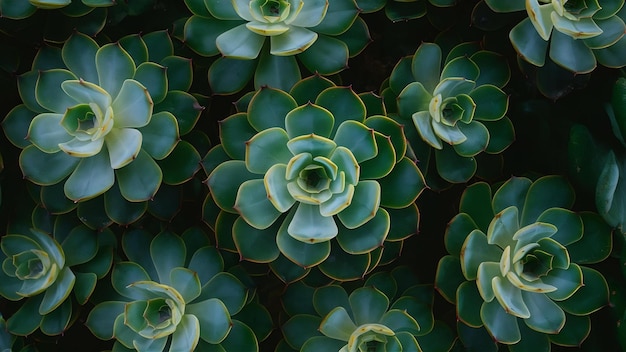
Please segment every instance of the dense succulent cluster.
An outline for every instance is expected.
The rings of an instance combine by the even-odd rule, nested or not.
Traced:
[[[506,114],[508,107],[508,96],[502,90],[510,78],[509,68],[501,56],[493,52],[483,50],[475,43],[465,43],[452,48],[445,58],[439,45],[432,43],[422,43],[413,56],[404,58],[395,67],[388,81],[383,87],[382,94],[389,110],[400,123],[415,127],[406,131],[412,147],[426,171],[436,167],[437,174],[447,182],[457,183],[466,182],[475,174],[477,167],[476,156],[483,152],[494,154],[500,153],[512,143],[514,138],[513,126]],[[430,154],[434,154],[434,166],[430,164]]]
[[[326,351],[335,350],[343,352],[354,351],[421,351],[420,341],[427,344],[428,348],[434,351],[446,351],[452,348],[453,342],[452,334],[445,327],[435,322],[432,313],[433,289],[431,284],[419,284],[408,268],[399,266],[391,272],[379,272],[370,276],[363,286],[349,291],[338,285],[332,285],[316,288],[303,285],[290,286],[284,296],[283,305],[290,318],[282,326],[284,337],[278,348],[281,352],[294,351]],[[301,302],[303,297],[311,297],[311,301]]]
[[[116,43],[107,44],[101,47],[92,39],[77,32],[61,48],[47,47],[41,50],[30,71],[20,75],[18,86],[23,103],[12,110],[2,123],[8,139],[23,150],[20,156],[20,164],[24,177],[41,186],[52,186],[63,181],[65,195],[76,203],[93,198],[108,191],[116,182],[123,198],[131,202],[145,201],[153,197],[161,185],[163,172],[155,160],[164,159],[173,151],[179,140],[182,128],[190,129],[198,118],[199,111],[177,117],[169,111],[179,111],[199,106],[196,100],[187,93],[173,89],[188,89],[191,79],[188,60],[171,55],[164,56],[161,61],[164,65],[148,60],[148,46],[140,36],[129,36]],[[171,108],[172,103],[181,103],[179,107]]]
[[[258,341],[253,331],[249,326],[233,317],[242,310],[247,301],[248,290],[233,274],[223,272],[224,266],[223,259],[214,247],[203,246],[188,254],[184,239],[166,230],[153,237],[145,231],[131,231],[122,238],[123,247],[129,261],[116,262],[111,275],[111,284],[119,299],[113,299],[116,294],[99,303],[90,313],[86,323],[95,336],[107,340],[113,338],[126,349],[141,351],[189,351],[213,348],[253,351],[258,350]]]
[[[360,277],[375,266],[369,258],[379,256],[384,243],[399,241],[413,234],[417,226],[417,209],[413,203],[424,187],[422,175],[413,162],[405,156],[406,145],[401,125],[382,115],[368,116],[366,106],[359,96],[347,87],[339,87],[316,76],[296,86],[290,93],[270,88],[261,89],[252,97],[245,111],[234,114],[221,122],[220,131],[222,143],[209,153],[206,162],[218,166],[211,170],[207,181],[213,201],[221,210],[219,215],[205,215],[217,233],[228,222],[232,222],[232,240],[243,258],[257,262],[272,262],[281,254],[305,269],[321,264],[331,255],[353,260],[348,254],[355,255],[354,264],[341,267],[331,264],[322,268],[329,276],[345,279]],[[401,220],[409,225],[390,233],[391,224]],[[412,184],[401,193],[395,186]],[[227,225],[224,236],[230,237],[231,226]],[[280,107],[276,110],[276,101],[281,101]]]
[[[213,91],[219,94],[228,94],[241,90],[253,76],[256,89],[266,85],[288,91],[302,77],[295,57],[311,72],[327,75],[334,74],[346,68],[348,59],[363,50],[370,40],[368,28],[364,21],[358,17],[361,10],[353,0],[328,1],[324,0],[271,0],[204,1],[193,0],[185,2],[193,14],[185,23],[184,40],[195,51],[204,56],[222,55],[209,69],[209,82]]]
[[[587,73],[593,71],[598,63],[610,67],[621,67],[625,65],[626,41],[624,37],[626,26],[624,22],[623,0],[602,1],[592,0],[579,1],[569,0],[526,0],[505,1],[497,0],[485,0],[486,4],[495,12],[513,12],[526,10],[528,17],[524,19],[511,30],[510,39],[514,48],[524,60],[536,66],[543,66],[548,59],[565,68],[576,73]]]
[[[0,263],[0,351],[223,352],[461,352],[542,352],[556,350],[617,351],[626,347],[626,105],[626,7],[621,0],[0,0],[0,124]]]
[[[60,216],[55,219],[51,234],[40,228],[25,229],[14,226],[14,231],[3,236],[0,242],[2,266],[0,273],[0,295],[12,301],[25,300],[24,304],[6,320],[6,328],[12,335],[26,336],[39,329],[46,335],[56,335],[65,332],[73,322],[78,306],[86,304],[96,287],[96,283],[108,273],[113,257],[111,249],[115,241],[113,233],[107,230],[100,234],[81,224],[76,224],[74,217]]]
[[[489,185],[479,182],[467,188],[461,200],[460,214],[454,217],[448,225],[445,242],[449,255],[442,258],[439,264],[435,285],[445,298],[457,304],[457,315],[461,323],[471,328],[485,328],[495,341],[509,345],[513,351],[516,344],[537,346],[543,349],[549,348],[550,342],[570,346],[580,345],[589,332],[590,320],[588,315],[608,304],[608,286],[602,275],[596,270],[580,265],[603,261],[611,252],[611,230],[596,213],[576,213],[569,210],[574,200],[572,189],[562,177],[546,176],[533,182],[526,178],[512,178],[496,189],[493,197]],[[484,351],[493,348],[488,341]]]

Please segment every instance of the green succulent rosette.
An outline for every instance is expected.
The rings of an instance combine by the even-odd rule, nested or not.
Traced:
[[[283,256],[290,260],[280,262],[307,269],[318,265],[326,275],[342,280],[359,278],[375,267],[381,259],[383,248],[393,257],[401,248],[401,241],[416,232],[419,214],[414,202],[425,186],[422,174],[411,159],[405,156],[406,145],[402,127],[390,118],[380,115],[368,116],[364,101],[348,87],[339,87],[318,76],[297,83],[290,93],[271,88],[264,88],[256,92],[243,111],[232,115],[220,123],[221,144],[211,150],[204,159],[210,193],[205,203],[204,219],[216,232],[218,244],[221,248],[239,252],[242,258],[254,262],[270,263]]]
[[[334,351],[348,352],[357,351],[421,351],[422,347],[432,351],[448,351],[452,348],[455,336],[443,323],[434,320],[432,311],[433,295],[433,288],[431,284],[418,284],[408,268],[401,266],[387,272],[379,272],[372,275],[362,284],[355,289],[347,291],[344,287],[335,284],[317,288],[313,288],[301,282],[288,287],[282,298],[283,306],[289,318],[281,327],[284,339],[278,344],[276,352],[306,351],[311,352]]]
[[[80,306],[85,305],[95,290],[97,282],[108,273],[112,263],[115,237],[109,229],[100,232],[89,229],[72,216],[60,216],[50,222],[50,229],[35,228],[27,229],[22,226],[12,226],[0,241],[2,268],[0,272],[0,296],[20,304],[16,310],[6,321],[6,328],[12,335],[27,336],[39,329],[43,334],[52,336],[64,333],[76,320]],[[33,218],[38,218],[40,213],[41,207],[33,212]]]
[[[506,62],[499,54],[481,49],[479,43],[465,43],[454,46],[445,58],[440,47],[433,43],[422,43],[413,56],[402,58],[380,90],[390,115],[400,123],[414,128],[406,128],[406,134],[412,148],[427,174],[427,181],[434,186],[438,183],[431,175],[437,175],[448,183],[462,183],[468,181],[477,171],[477,159],[480,153],[499,154],[514,141],[513,125],[506,115],[508,108],[508,96],[502,89],[510,79],[510,71]]]
[[[362,51],[371,40],[367,25],[358,15],[362,11],[353,0],[338,0],[334,1],[316,0],[251,0],[217,1],[185,0],[186,5],[193,14],[185,23],[183,40],[193,50],[203,56],[222,56],[212,63],[208,73],[209,82],[214,94],[231,94],[240,90],[254,77],[254,87],[269,86],[288,91],[301,77],[298,60],[311,72],[326,75],[334,74],[346,68],[349,59]],[[376,5],[371,11],[381,7]]]
[[[595,196],[595,202],[598,212],[608,224],[616,228],[622,234],[626,233],[626,185],[625,181],[626,167],[626,78],[619,78],[614,85],[610,102],[605,107],[615,138],[617,147],[610,148],[608,144],[601,142],[583,125],[574,125],[570,131],[569,148],[568,152],[570,173],[580,185],[584,187],[587,191]]]
[[[600,1],[596,0],[575,1],[571,0],[518,0],[512,1],[484,0],[493,11],[502,13],[526,11],[528,16],[516,25],[509,34],[512,45],[523,60],[535,66],[543,67],[548,59],[567,70],[579,74],[588,73],[594,70],[598,63],[608,67],[623,67],[626,63],[626,39],[624,35],[626,30],[623,0]]]
[[[607,283],[600,272],[583,265],[600,262],[610,254],[612,245],[611,229],[597,214],[589,212],[576,212],[569,210],[574,202],[573,190],[566,180],[559,176],[546,176],[533,181],[527,178],[513,177],[493,190],[485,183],[479,182],[468,187],[461,197],[460,213],[448,223],[445,239],[446,250],[451,253],[440,260],[434,284],[444,298],[456,304],[460,338],[467,345],[479,346],[482,351],[497,351],[495,342],[508,345],[510,351],[549,350],[551,343],[566,346],[579,346],[586,338],[591,328],[590,314],[608,304],[609,296]]]
[[[165,230],[154,237],[144,230],[131,230],[122,236],[122,247],[128,260],[116,262],[111,273],[112,292],[99,298],[99,302],[90,313],[85,324],[95,336],[104,340],[116,339],[113,350],[162,351],[204,351],[208,350],[233,351],[258,351],[258,340],[253,330],[235,316],[248,304],[249,292],[236,276],[224,271],[224,261],[216,248],[208,245],[208,241],[199,239],[197,231],[187,231],[181,236]],[[261,320],[270,316],[256,316]],[[260,309],[257,313],[267,312]]]
[[[168,176],[179,171],[171,168],[170,153],[179,160],[199,153],[178,142],[182,136],[192,129],[199,117],[202,108],[195,97],[186,92],[191,84],[191,61],[174,55],[171,39],[164,30],[140,36],[133,35],[122,38],[119,42],[100,46],[88,36],[76,32],[60,47],[44,46],[36,56],[31,70],[18,76],[18,89],[23,103],[11,110],[2,123],[6,136],[16,146],[23,149],[20,155],[19,164],[25,178],[40,186],[49,188],[62,183],[65,196],[73,202],[80,202],[95,198],[115,187],[116,199],[120,204],[144,202],[153,198],[162,182],[168,182]],[[199,154],[194,167],[199,170]]]

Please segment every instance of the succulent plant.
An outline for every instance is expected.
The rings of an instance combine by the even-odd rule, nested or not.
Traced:
[[[432,285],[417,284],[415,278],[406,267],[398,267],[389,272],[381,272],[371,275],[362,285],[350,291],[338,285],[330,285],[317,288],[313,288],[301,283],[288,287],[283,297],[283,305],[289,317],[282,327],[284,339],[277,351],[283,352],[296,350],[301,351],[417,351],[421,350],[420,340],[427,342],[428,349],[432,351],[448,351],[452,346],[454,338],[452,333],[439,323],[435,323],[432,312],[433,290]],[[430,339],[428,335],[436,331],[437,339]],[[311,298],[305,301],[303,297]]]
[[[439,7],[448,7],[453,6],[458,2],[455,0],[427,0],[429,1],[421,0],[388,0],[385,6],[385,14],[391,21],[395,22],[411,20],[421,18],[427,14],[428,5]]]
[[[122,246],[128,260],[115,263],[111,276],[112,292],[101,299],[89,314],[86,324],[95,336],[103,340],[116,339],[114,349],[119,348],[141,351],[179,351],[208,350],[214,348],[225,350],[258,351],[258,341],[252,329],[232,316],[242,311],[247,302],[248,290],[234,275],[223,271],[224,263],[220,253],[206,241],[199,240],[186,235],[180,236],[168,231],[163,231],[154,237],[144,230],[132,230],[123,235]]]
[[[460,337],[467,340],[470,330],[485,329],[491,337],[484,340],[481,350],[494,350],[493,340],[508,345],[511,351],[531,349],[550,350],[550,343],[569,346],[579,346],[589,333],[591,321],[588,315],[608,304],[608,286],[603,276],[597,270],[581,265],[603,261],[610,253],[612,244],[611,230],[597,214],[589,212],[574,212],[569,209],[575,200],[573,190],[564,178],[559,176],[545,176],[533,182],[529,178],[513,177],[492,192],[487,183],[479,182],[468,187],[461,198],[460,213],[451,220],[446,231],[445,244],[449,254],[440,260],[434,285],[446,299],[456,303]]]
[[[381,115],[367,117],[366,105],[349,87],[338,87],[318,75],[297,84],[290,93],[271,88],[263,88],[255,93],[245,111],[234,114],[220,123],[221,144],[211,150],[204,161],[209,175],[207,183],[210,190],[204,218],[218,233],[218,243],[223,248],[230,242],[244,259],[256,262],[272,262],[281,254],[305,269],[323,263],[329,256],[340,256],[352,265],[322,264],[321,269],[329,276],[343,279],[360,277],[378,261],[371,262],[373,251],[387,243],[400,241],[416,232],[418,212],[414,202],[424,187],[423,178],[418,168],[405,154],[406,146],[402,127],[391,119]]]
[[[508,107],[508,96],[501,89],[508,82],[510,75],[508,66],[501,56],[493,52],[481,50],[477,43],[465,43],[455,46],[444,60],[441,48],[435,43],[422,43],[413,56],[404,58],[395,67],[387,83],[383,85],[382,94],[391,116],[406,126],[415,126],[406,131],[408,139],[424,170],[428,170],[431,151],[434,151],[436,173],[447,182],[457,183],[466,182],[475,174],[477,166],[476,156],[483,152],[494,154],[500,153],[510,145],[514,138],[513,126],[506,114]]]
[[[579,74],[592,72],[599,63],[608,67],[621,67],[626,65],[626,45],[623,0],[596,1],[596,0],[571,1],[549,0],[517,0],[513,1],[493,0],[484,0],[493,11],[506,13],[526,10],[528,15],[511,30],[509,36],[513,46],[522,59],[536,66],[544,66],[547,59],[568,70]]]
[[[10,228],[8,234],[3,236],[0,242],[2,266],[0,273],[0,295],[11,301],[25,301],[6,321],[7,330],[14,335],[23,336],[29,335],[39,328],[45,335],[60,335],[75,321],[77,305],[84,305],[95,290],[97,281],[108,273],[113,259],[112,247],[116,240],[109,230],[98,233],[81,224],[73,216],[60,216],[53,223],[52,236],[40,228],[22,229],[18,227]]]
[[[223,55],[212,64],[208,74],[211,87],[216,94],[230,94],[241,90],[254,75],[254,87],[269,86],[288,91],[301,77],[296,57],[309,71],[325,75],[335,74],[347,67],[348,59],[363,50],[370,40],[368,28],[364,21],[358,17],[360,10],[354,0],[338,0],[334,1],[318,0],[254,0],[214,1],[187,0],[185,2],[193,14],[186,22],[184,30],[184,41],[191,49],[204,56]]]
[[[25,178],[41,186],[52,186],[63,182],[65,196],[75,202],[89,200],[108,191],[115,183],[123,200],[130,202],[141,202],[153,198],[166,174],[167,158],[176,149],[180,136],[190,131],[198,119],[201,109],[196,99],[185,91],[191,84],[191,69],[189,60],[173,55],[172,43],[166,32],[155,32],[144,36],[128,36],[115,43],[100,46],[86,35],[76,33],[59,48],[48,46],[42,48],[33,63],[32,70],[18,76],[18,87],[23,103],[10,111],[3,122],[4,131],[11,142],[24,150],[20,153],[20,166]]]
[[[617,141],[617,147],[611,148],[606,144],[598,141],[584,125],[576,125],[570,130],[569,150],[570,172],[581,185],[589,192],[595,195],[595,202],[599,213],[609,225],[617,228],[622,234],[626,232],[626,190],[624,178],[626,171],[626,78],[619,78],[614,85],[610,104],[606,104],[606,111],[611,124],[613,133]]]

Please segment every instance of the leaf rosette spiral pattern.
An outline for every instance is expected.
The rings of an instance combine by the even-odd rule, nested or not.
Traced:
[[[562,177],[546,176],[533,182],[526,178],[512,178],[499,187],[492,196],[490,187],[484,183],[476,183],[467,188],[461,199],[461,213],[453,218],[449,224],[445,240],[446,248],[450,254],[440,260],[436,276],[435,286],[445,298],[457,304],[457,314],[462,326],[459,330],[460,335],[471,329],[485,328],[494,341],[509,345],[513,352],[520,346],[532,345],[539,349],[550,348],[550,343],[577,347],[586,338],[590,328],[589,314],[608,304],[608,285],[599,271],[581,265],[603,261],[611,251],[611,230],[597,214],[588,212],[576,213],[568,209],[573,205],[574,195],[570,185]]]
[[[221,143],[206,156],[205,164],[213,164],[207,182],[212,197],[206,199],[212,210],[207,205],[205,218],[218,233],[218,242],[232,242],[243,258],[257,262],[271,262],[282,254],[301,267],[308,268],[323,263],[331,254],[357,258],[352,273],[346,268],[321,267],[328,275],[342,277],[362,276],[371,264],[371,254],[387,241],[400,241],[416,231],[410,224],[417,225],[417,210],[413,203],[424,187],[422,175],[413,162],[403,155],[406,148],[401,126],[383,115],[366,117],[366,108],[362,100],[350,88],[333,86],[329,81],[322,80],[327,86],[308,97],[299,98],[319,77],[300,82],[292,93],[265,87],[254,94],[245,112],[235,113],[220,123]],[[390,228],[397,217],[404,217],[409,225],[390,233]],[[294,97],[308,102],[299,103]]]

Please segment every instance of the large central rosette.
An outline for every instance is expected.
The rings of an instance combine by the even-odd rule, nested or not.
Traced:
[[[236,113],[220,123],[221,145],[213,149],[205,159],[205,165],[217,165],[214,169],[207,169],[209,176],[207,181],[218,215],[205,215],[206,220],[215,219],[214,227],[223,246],[232,241],[243,258],[258,262],[273,262],[281,253],[299,266],[308,268],[324,262],[331,253],[331,240],[337,238],[341,253],[360,256],[364,263],[356,273],[336,275],[344,278],[363,274],[371,263],[370,252],[379,249],[388,236],[394,217],[417,221],[414,201],[424,186],[422,176],[413,162],[404,156],[406,145],[401,126],[383,115],[367,117],[364,102],[348,87],[329,87],[318,94],[317,99],[302,103],[297,102],[299,93],[293,96],[283,91],[268,88],[258,91],[252,98],[246,112]],[[390,237],[396,242],[415,232],[416,227],[410,225],[401,227]],[[386,208],[403,209],[392,215]],[[416,185],[407,192],[403,187],[410,184]]]

